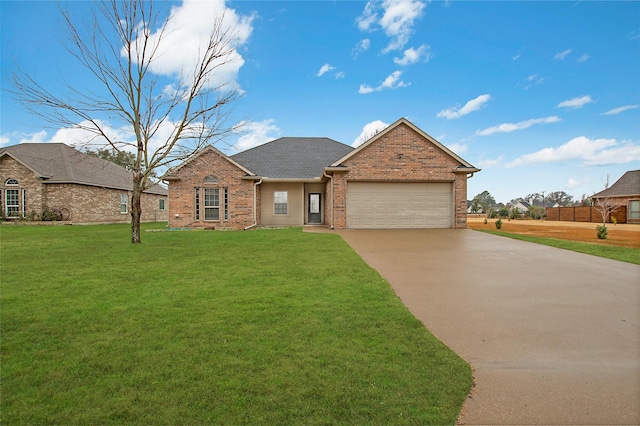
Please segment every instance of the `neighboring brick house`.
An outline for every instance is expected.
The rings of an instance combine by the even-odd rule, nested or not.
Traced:
[[[407,120],[402,118],[355,149],[329,138],[281,138],[230,157],[209,146],[193,158],[168,171],[161,179],[169,181],[169,227],[203,227],[246,229],[255,226],[283,226],[322,225],[337,229],[374,228],[466,228],[467,179],[479,170],[461,158]]]
[[[609,205],[615,205],[626,206],[627,218],[627,223],[640,223],[640,170],[628,171],[611,186],[600,192],[595,194],[591,197],[595,206],[601,205],[605,200],[609,202]]]
[[[132,174],[124,168],[112,162],[90,156],[62,143],[24,143],[0,149],[0,174],[2,215],[7,218],[30,217],[39,217],[44,210],[65,209],[69,212],[68,220],[73,223],[115,223],[132,221],[129,212],[132,183]],[[167,189],[155,184],[143,193],[141,201],[142,205],[142,221],[167,221],[168,215]]]

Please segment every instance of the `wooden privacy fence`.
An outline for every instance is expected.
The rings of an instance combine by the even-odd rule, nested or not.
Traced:
[[[602,213],[595,207],[582,206],[578,207],[566,207],[546,208],[546,219],[552,221],[564,221],[583,222],[602,223]],[[617,223],[626,223],[627,212],[626,211],[626,206],[621,206],[616,211],[611,214],[611,216],[616,218]],[[607,222],[611,222],[611,218],[607,218]]]

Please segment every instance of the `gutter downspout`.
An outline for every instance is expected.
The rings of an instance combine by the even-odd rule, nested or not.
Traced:
[[[247,230],[257,226],[257,186],[261,184],[263,181],[261,177],[259,180],[254,183],[253,200],[253,213],[254,223],[244,228],[244,230]]]
[[[332,175],[328,175],[325,170],[324,172],[323,170],[323,176],[327,177],[329,179],[331,186],[330,185],[331,193],[331,224],[330,229],[334,229],[334,197],[333,190],[334,192],[333,183],[333,179]]]

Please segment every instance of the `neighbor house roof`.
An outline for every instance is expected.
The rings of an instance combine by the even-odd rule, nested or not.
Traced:
[[[593,195],[592,198],[614,197],[631,196],[640,196],[640,170],[635,170],[631,171],[628,171],[611,186],[598,193]]]
[[[328,138],[318,137],[283,137],[234,155],[231,158],[258,176],[273,179],[309,179],[318,178],[323,175],[324,168],[330,165],[338,159],[353,151],[352,147]]]
[[[121,166],[109,161],[87,155],[63,143],[25,143],[6,147],[0,149],[0,157],[6,155],[10,156],[32,171],[47,184],[59,184],[68,183],[102,187],[114,189],[132,190],[132,173]],[[155,183],[152,187],[148,188],[145,192],[161,195],[167,195],[167,189]]]

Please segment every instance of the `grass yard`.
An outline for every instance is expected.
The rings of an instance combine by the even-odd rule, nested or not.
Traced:
[[[0,226],[1,363],[1,424],[422,424],[453,424],[471,386],[471,367],[429,333],[400,302],[388,284],[335,234],[307,234],[298,229],[260,230],[240,232],[199,231],[143,232],[143,245],[131,245],[128,225],[92,226]],[[142,225],[144,230],[161,230],[165,224]]]

